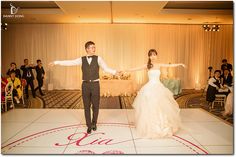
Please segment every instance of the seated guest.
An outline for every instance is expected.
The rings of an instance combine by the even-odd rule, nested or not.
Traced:
[[[233,95],[233,86],[231,86],[230,88],[229,86],[230,92],[228,95],[226,99],[225,110],[223,113],[223,117],[224,116],[230,115],[228,116],[232,115],[233,111],[233,98],[234,100]]]
[[[221,76],[221,84],[224,85],[228,86],[229,88],[231,86],[233,79],[232,75],[231,75],[229,70],[228,69],[224,69],[223,72],[223,74]]]
[[[7,81],[12,83],[13,85],[13,96],[17,103],[18,105],[20,102],[19,100],[22,96],[21,83],[20,79],[19,79],[15,76],[15,72],[11,72],[10,74],[10,78],[7,79]]]
[[[215,99],[215,94],[219,93],[218,92],[218,89],[221,88],[220,80],[221,72],[220,70],[215,70],[214,75],[214,77],[210,78],[208,81],[208,86],[206,96],[206,100],[207,100],[209,104],[213,102]]]
[[[221,69],[223,73],[223,70],[228,69],[231,74],[232,68],[232,64],[227,63],[227,59],[223,59],[222,62]]]
[[[10,75],[10,73],[14,71],[17,78],[21,79],[21,74],[20,69],[17,69],[16,63],[12,62],[10,65],[10,69],[8,70],[7,75],[11,76]]]

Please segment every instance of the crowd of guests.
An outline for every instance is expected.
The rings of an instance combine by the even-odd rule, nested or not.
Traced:
[[[1,88],[2,93],[1,97],[2,101],[5,101],[5,91],[7,91],[6,87],[8,83],[12,85],[13,87],[12,95],[13,95],[14,100],[18,105],[20,102],[21,97],[22,99],[23,90],[25,90],[26,97],[28,100],[29,96],[28,90],[29,86],[30,86],[32,93],[33,98],[36,98],[36,91],[39,90],[40,95],[43,96],[44,96],[43,92],[42,91],[43,81],[45,74],[44,67],[43,69],[42,63],[40,59],[37,60],[37,65],[31,64],[30,65],[28,59],[24,59],[24,65],[21,66],[20,69],[18,69],[16,63],[12,62],[10,65],[10,67],[6,74],[7,74],[7,78],[3,78],[5,77],[1,76]],[[38,83],[38,87],[36,88],[34,88],[34,84],[33,82],[35,78],[33,72],[34,69],[36,72],[36,76]],[[21,88],[24,87],[26,88]],[[22,74],[21,72],[22,70]]]
[[[225,116],[230,115],[232,114],[233,100],[230,100],[234,98],[232,97],[233,91],[233,74],[232,64],[228,63],[226,59],[223,59],[222,61],[221,70],[216,70],[214,71],[214,75],[209,77],[208,84],[207,92],[206,96],[206,100],[207,100],[210,107],[211,107],[211,105],[215,99],[216,98],[216,94],[221,94],[226,95],[227,99],[225,105],[225,112],[223,112],[224,117]],[[210,69],[212,69],[211,67]]]

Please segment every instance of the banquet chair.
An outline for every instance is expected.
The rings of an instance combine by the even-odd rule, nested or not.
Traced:
[[[212,108],[214,108],[215,104],[220,104],[221,106],[221,107],[225,105],[226,99],[226,95],[222,94],[216,94],[215,97],[215,99],[212,103],[211,109]]]
[[[5,107],[5,113],[7,110],[7,103],[10,102],[14,109],[15,105],[14,107],[14,103],[13,99],[14,101],[13,96],[13,85],[10,81],[9,84],[8,82],[5,88],[5,102],[1,104],[3,105],[4,103]]]

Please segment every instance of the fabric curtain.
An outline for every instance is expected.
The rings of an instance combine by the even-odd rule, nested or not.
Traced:
[[[57,66],[49,68],[48,63],[55,60],[60,60],[75,59],[86,54],[84,44],[88,41],[94,41],[96,45],[96,54],[102,57],[109,67],[116,69],[127,69],[141,66],[147,63],[148,58],[147,54],[149,49],[153,48],[158,51],[158,58],[160,63],[182,63],[186,64],[187,68],[180,67],[168,69],[171,76],[180,79],[182,88],[195,88],[197,82],[203,87],[206,83],[208,78],[208,67],[212,65],[214,69],[220,69],[222,59],[227,58],[229,63],[233,63],[233,25],[221,25],[219,32],[205,32],[201,25],[178,25],[156,24],[8,24],[8,31],[2,31],[2,74],[5,76],[11,62],[16,62],[18,67],[22,66],[24,58],[28,58],[30,63],[36,64],[36,59],[41,59],[46,72],[45,85],[52,82],[55,89],[80,89],[82,76],[81,67],[76,66],[72,67],[67,67]],[[132,74],[132,78],[137,84],[141,85],[147,81],[147,71],[140,71]],[[166,69],[161,70],[166,72]]]

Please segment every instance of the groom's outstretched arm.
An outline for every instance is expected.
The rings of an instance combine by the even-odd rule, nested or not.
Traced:
[[[80,65],[82,64],[82,59],[81,58],[81,57],[74,60],[68,60],[56,61],[52,62],[54,63],[54,65],[69,66]]]
[[[102,69],[103,70],[108,73],[115,75],[117,74],[117,71],[113,69],[109,68],[102,58],[99,56],[98,59],[98,63],[99,65]]]

